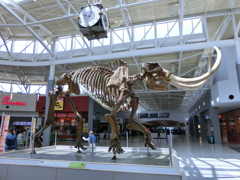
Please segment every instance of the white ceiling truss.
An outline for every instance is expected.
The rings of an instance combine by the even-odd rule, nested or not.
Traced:
[[[238,1],[226,0],[178,0],[114,0],[116,1],[104,0],[100,1],[107,10],[111,27],[109,34],[109,38],[97,41],[89,41],[81,36],[77,22],[78,13],[81,7],[93,2],[88,0],[38,0],[35,2],[31,0],[16,1],[12,0],[0,0],[0,35],[1,41],[0,48],[6,51],[0,51],[1,76],[0,81],[5,82],[18,83],[22,84],[26,93],[31,84],[46,84],[49,75],[50,65],[54,65],[56,78],[67,72],[86,66],[112,62],[121,58],[129,64],[129,70],[131,75],[141,72],[141,64],[144,62],[158,62],[166,69],[179,76],[186,77],[193,77],[201,75],[206,71],[208,54],[209,50],[215,57],[212,47],[234,46],[239,33],[240,23],[240,5]],[[212,82],[211,81],[201,89],[192,91],[179,89],[171,85],[165,83],[169,90],[165,92],[153,91],[147,88],[145,82],[139,82],[133,87],[136,93],[140,98],[140,106],[146,110],[176,109],[186,112],[209,88]],[[198,21],[192,21],[192,27],[188,34],[184,33],[184,24],[187,19],[198,17]],[[18,48],[22,49],[15,53],[16,45],[15,41],[26,40],[30,42]],[[137,41],[135,37],[140,33],[136,31],[137,26],[145,26],[144,32]],[[161,23],[167,23],[167,29],[160,38],[158,33],[163,30],[159,28]],[[63,40],[66,36],[70,37],[70,48],[67,46],[68,40]],[[200,33],[195,33],[200,25],[203,31]],[[33,53],[26,53],[30,47],[33,47]],[[178,29],[178,35],[172,36],[176,28]],[[118,40],[120,43],[113,43]],[[109,40],[109,44],[104,43]],[[39,52],[39,47],[43,48]],[[98,46],[94,45],[98,42]]]

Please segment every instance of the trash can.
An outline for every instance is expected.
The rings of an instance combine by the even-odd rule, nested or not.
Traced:
[[[213,136],[208,136],[208,143],[213,144],[215,143],[214,138]]]

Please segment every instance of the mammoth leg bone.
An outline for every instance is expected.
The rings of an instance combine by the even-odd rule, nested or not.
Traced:
[[[47,119],[44,125],[39,131],[34,134],[33,138],[35,138],[34,141],[35,141],[34,145],[35,147],[33,148],[38,147],[42,147],[43,145],[43,144],[40,139],[39,137],[41,136],[42,132],[46,129],[52,124],[55,122],[54,113],[54,107],[57,100],[59,98],[62,91],[61,87],[59,87],[54,90],[55,91],[51,91],[49,92],[50,102],[48,112]],[[34,151],[35,153],[35,148]]]
[[[78,135],[76,146],[75,144],[75,148],[79,148],[78,149],[77,153],[78,152],[80,153],[81,151],[79,149],[80,148],[85,151],[86,150],[88,149],[84,147],[81,142],[81,134],[82,124],[85,120],[84,119],[78,112],[72,100],[71,99],[69,94],[65,95],[65,96],[67,99],[73,111],[76,116],[77,126],[77,137]]]
[[[109,123],[111,127],[110,144],[108,151],[109,153],[112,149],[113,151],[114,155],[115,153],[115,152],[119,154],[123,153],[124,151],[121,147],[119,140],[119,135],[117,130],[118,124],[117,120],[116,119],[116,113],[119,108],[124,101],[130,96],[130,93],[128,89],[124,88],[125,89],[121,89],[119,100],[117,102],[114,106],[113,111],[112,109],[111,114],[106,114],[105,117]]]
[[[139,97],[138,97],[134,94],[132,95],[132,99],[131,103],[132,109],[129,119],[129,124],[127,126],[128,129],[132,129],[140,131],[144,134],[145,138],[145,142],[144,145],[145,147],[148,146],[152,149],[156,149],[153,142],[152,142],[153,140],[151,134],[151,132],[147,130],[145,126],[133,120],[133,118],[136,113],[138,107],[138,103]]]

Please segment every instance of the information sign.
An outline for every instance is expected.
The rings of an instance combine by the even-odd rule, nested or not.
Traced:
[[[10,115],[3,115],[2,117],[4,118],[2,122],[3,123],[1,127],[2,127],[2,130],[0,136],[0,153],[4,152],[5,146],[5,138],[8,132],[8,128],[10,119]]]

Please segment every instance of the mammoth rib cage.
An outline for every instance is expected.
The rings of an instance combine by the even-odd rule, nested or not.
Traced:
[[[214,46],[215,49],[217,53],[217,58],[215,63],[211,69],[210,69],[204,74],[198,77],[192,78],[183,78],[176,76],[172,74],[169,77],[170,81],[169,83],[175,82],[180,83],[186,84],[187,85],[189,83],[196,83],[204,81],[214,74],[218,69],[220,65],[222,60],[222,56],[220,50],[216,47]],[[209,64],[213,63],[212,62],[211,63],[212,59],[210,55],[209,62]]]

